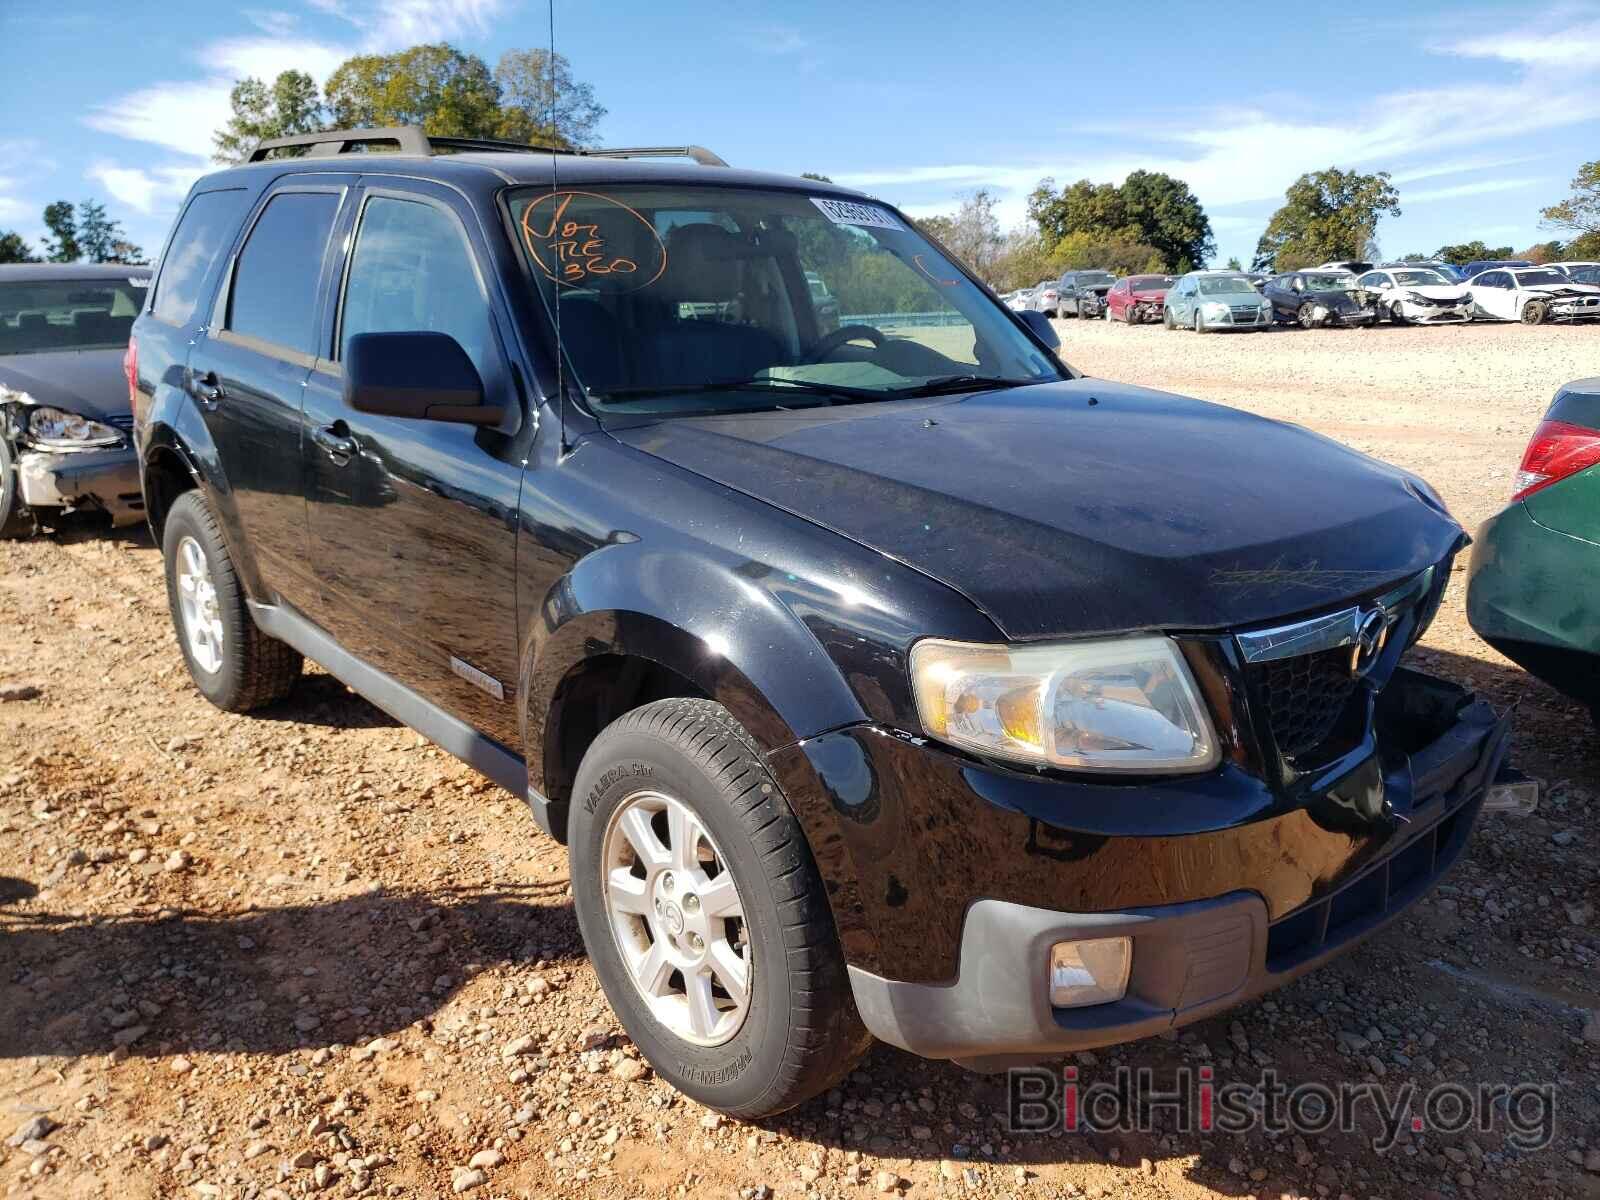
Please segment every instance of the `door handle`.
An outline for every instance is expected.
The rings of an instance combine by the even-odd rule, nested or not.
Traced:
[[[208,409],[215,409],[221,400],[226,396],[215,371],[207,371],[204,375],[191,379],[190,391]]]
[[[354,438],[348,434],[348,429],[342,421],[333,425],[316,428],[311,435],[313,440],[328,456],[337,465],[347,465],[359,450],[358,444]]]

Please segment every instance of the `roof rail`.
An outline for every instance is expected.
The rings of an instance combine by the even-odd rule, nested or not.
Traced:
[[[728,163],[721,157],[705,147],[697,145],[675,146],[591,149],[577,152],[590,157],[618,158],[688,158],[703,166],[728,167]]]
[[[260,162],[272,157],[274,151],[303,150],[308,157],[331,157],[375,147],[390,147],[402,154],[432,156],[444,151],[465,151],[523,153],[533,152],[607,158],[688,157],[700,165],[727,167],[726,161],[711,151],[699,145],[602,149],[567,149],[495,139],[449,136],[431,136],[418,126],[397,127],[318,131],[263,140],[251,152],[248,162]]]

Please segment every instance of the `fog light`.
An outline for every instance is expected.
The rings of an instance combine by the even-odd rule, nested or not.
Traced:
[[[1056,943],[1050,949],[1050,1002],[1052,1007],[1071,1008],[1107,1003],[1121,999],[1125,994],[1131,966],[1132,941],[1130,937],[1110,938]]]

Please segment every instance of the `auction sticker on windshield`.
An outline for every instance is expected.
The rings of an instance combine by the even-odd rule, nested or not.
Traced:
[[[812,197],[812,203],[826,216],[836,224],[878,227],[900,231],[905,227],[890,213],[879,206],[841,200]]]

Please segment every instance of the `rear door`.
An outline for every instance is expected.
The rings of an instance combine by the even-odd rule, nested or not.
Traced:
[[[332,228],[355,177],[316,176],[314,180],[291,177],[265,192],[221,282],[207,335],[196,344],[190,360],[189,385],[210,430],[231,498],[241,543],[252,554],[263,600],[303,603],[311,587],[305,558],[306,512],[302,483],[301,448],[303,388],[315,360],[321,279]]]
[[[1515,310],[1516,295],[1509,272],[1496,270],[1488,272],[1480,277],[1470,290],[1476,307],[1488,315],[1503,320],[1514,320],[1516,315]]]
[[[422,181],[369,176],[361,189],[342,277],[330,291],[332,337],[308,384],[302,466],[308,503],[309,549],[317,585],[307,613],[357,656],[509,747],[520,741],[516,711],[515,531],[522,467],[509,435],[499,430],[358,412],[345,406],[341,392],[343,347],[355,333],[429,331],[450,334],[463,346],[483,379],[486,401],[506,407],[513,428],[524,409],[487,284],[493,277],[485,234],[470,209],[450,188]]]

